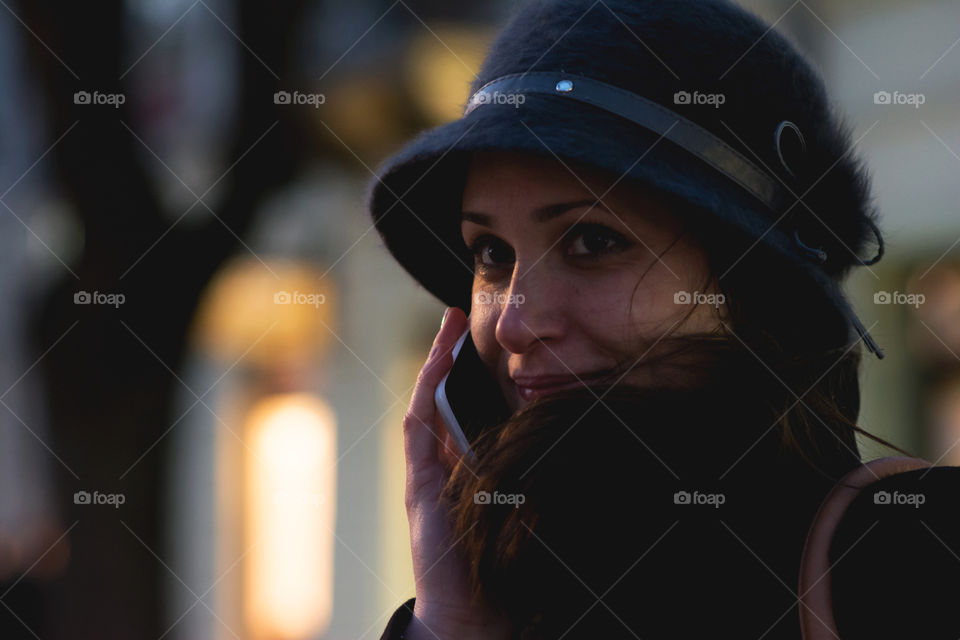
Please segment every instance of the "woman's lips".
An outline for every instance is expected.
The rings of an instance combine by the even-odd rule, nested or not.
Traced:
[[[588,384],[592,379],[583,379],[561,384],[533,388],[523,386],[518,384],[516,386],[519,397],[525,402],[529,402],[537,398],[559,391],[578,388]]]

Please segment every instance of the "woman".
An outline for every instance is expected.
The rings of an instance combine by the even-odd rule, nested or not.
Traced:
[[[422,134],[386,163],[370,192],[370,211],[387,248],[407,271],[449,307],[404,419],[406,486],[417,594],[392,617],[384,638],[686,637],[706,631],[725,637],[799,637],[795,587],[808,526],[835,480],[861,463],[856,443],[861,341],[880,358],[883,353],[848,305],[838,286],[853,266],[873,264],[883,253],[865,173],[851,151],[850,135],[830,111],[822,81],[796,50],[760,20],[724,0],[626,1],[542,0],[525,3],[497,38],[474,84],[462,119]],[[433,391],[452,364],[451,347],[468,326],[483,361],[515,415],[476,441],[477,465],[459,461],[435,414]],[[479,491],[513,491],[526,499],[505,509],[474,500]],[[558,498],[561,487],[582,497],[575,510]],[[644,571],[622,575],[647,550]],[[617,576],[618,590],[602,596]]]

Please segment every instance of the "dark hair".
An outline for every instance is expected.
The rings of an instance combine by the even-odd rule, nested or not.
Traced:
[[[691,483],[702,488],[724,481],[726,495],[751,496],[740,500],[741,528],[780,527],[769,542],[784,580],[794,580],[807,527],[827,490],[860,461],[856,433],[901,452],[906,452],[858,427],[860,346],[848,346],[846,330],[817,313],[823,303],[814,287],[778,267],[777,259],[705,216],[686,226],[708,253],[711,271],[701,290],[723,292],[727,316],[715,334],[675,334],[636,344],[638,356],[590,388],[551,395],[526,406],[472,444],[478,456],[473,469],[460,462],[443,492],[455,519],[454,533],[470,559],[474,591],[508,614],[521,638],[549,638],[567,634],[588,605],[676,516],[667,498]],[[624,593],[634,593],[634,611],[645,611],[646,627],[670,616],[650,581],[653,574],[660,586],[681,576],[724,576],[736,570],[724,564],[729,554],[716,553],[678,570],[684,551],[660,553],[661,571],[623,583]],[[785,512],[757,511],[757,475],[780,478],[771,485],[796,493]],[[623,614],[609,618],[609,606],[589,613],[588,637],[602,637],[601,629],[622,637]],[[620,384],[621,374],[638,365],[655,371],[656,386],[637,388]],[[490,504],[475,499],[484,492],[525,497],[523,503]],[[698,214],[678,202],[670,202],[689,223]],[[627,504],[651,516],[638,526]],[[636,599],[639,594],[658,604],[647,611]],[[697,548],[707,549],[725,535],[720,533]],[[676,626],[662,629],[676,636]],[[727,522],[737,519],[727,510]]]
[[[711,268],[708,278],[726,298],[730,319],[723,324],[722,340],[742,357],[752,359],[760,379],[755,399],[766,403],[770,413],[770,425],[776,423],[781,442],[814,469],[835,482],[861,460],[856,438],[858,434],[904,455],[912,454],[859,426],[860,398],[859,372],[863,350],[861,342],[850,343],[850,328],[835,315],[822,312],[828,303],[818,287],[794,270],[786,268],[784,259],[729,227],[673,198],[670,202],[687,222],[687,229],[707,252]]]
[[[805,527],[828,484],[781,452],[775,436],[766,432],[765,413],[732,385],[720,383],[696,389],[665,388],[593,387],[547,396],[524,406],[499,429],[489,431],[475,442],[476,463],[459,463],[443,493],[454,518],[453,534],[469,560],[474,593],[508,616],[518,639],[628,637],[624,625],[642,637],[689,637],[720,628],[740,628],[748,637],[759,637],[771,621],[761,614],[748,621],[736,620],[743,613],[722,590],[737,577],[748,576],[756,586],[731,590],[756,606],[759,614],[788,611],[792,595],[774,585],[762,564],[754,562],[727,529],[746,540],[786,582],[796,567]],[[677,498],[685,493],[724,497],[722,508],[688,505]],[[683,608],[696,607],[697,616],[684,615]]]
[[[907,456],[912,454],[858,426],[860,399],[859,370],[863,354],[860,342],[850,345],[848,328],[836,315],[822,312],[829,303],[817,285],[786,265],[784,259],[751,238],[674,195],[642,186],[684,222],[684,230],[664,252],[688,235],[706,251],[710,268],[699,290],[724,295],[726,316],[710,334],[677,334],[684,321],[695,312],[700,303],[691,304],[686,316],[664,336],[640,338],[632,351],[641,358],[622,362],[604,381],[615,385],[625,371],[638,366],[652,369],[662,386],[689,386],[691,380],[702,385],[718,375],[717,364],[723,361],[738,379],[754,379],[753,401],[767,405],[770,425],[776,424],[782,443],[818,471],[835,481],[860,461],[857,434]]]

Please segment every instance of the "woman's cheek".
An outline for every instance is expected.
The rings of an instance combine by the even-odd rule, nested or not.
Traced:
[[[581,283],[578,289],[583,292],[580,300],[583,312],[593,317],[595,322],[602,321],[619,324],[626,321],[632,323],[645,321],[650,319],[655,299],[651,286],[638,270],[636,265],[624,264],[596,274],[591,278]]]
[[[499,357],[500,347],[495,335],[497,322],[499,315],[494,305],[490,304],[483,304],[484,295],[494,295],[486,290],[474,288],[473,301],[470,314],[470,325],[471,337],[476,347],[481,359],[492,372],[494,370]]]

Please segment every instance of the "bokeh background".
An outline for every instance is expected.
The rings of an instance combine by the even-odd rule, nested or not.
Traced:
[[[83,3],[5,0],[0,1],[0,610],[0,638],[377,639],[395,607],[414,594],[403,492],[401,421],[416,375],[438,328],[443,307],[415,285],[388,256],[362,207],[365,187],[378,163],[419,130],[457,117],[488,42],[516,5],[512,0],[457,3],[438,0],[138,0]],[[864,357],[862,427],[939,464],[960,464],[960,5],[952,0],[753,0],[744,3],[795,41],[818,64],[872,174],[888,252],[880,264],[858,270],[847,289],[887,358]],[[892,453],[865,441],[866,459]]]

